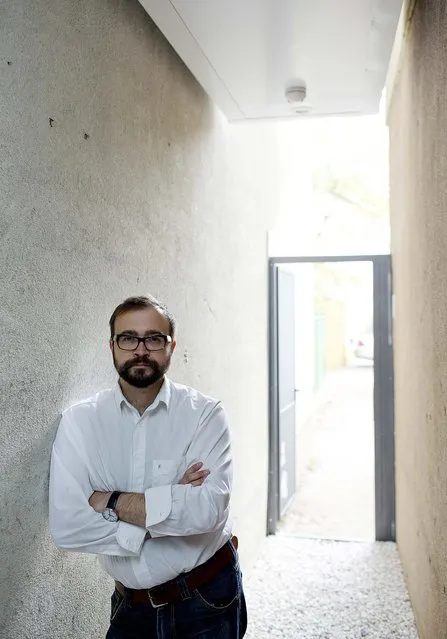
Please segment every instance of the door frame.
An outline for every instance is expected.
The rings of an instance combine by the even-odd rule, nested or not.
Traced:
[[[375,469],[375,537],[377,541],[396,541],[395,506],[395,441],[393,344],[392,329],[392,269],[391,254],[381,255],[343,256],[269,257],[269,459],[268,484],[267,534],[275,534],[279,517],[279,414],[278,391],[279,387],[278,372],[278,267],[282,264],[360,262],[370,262],[373,266],[374,349],[374,423]]]

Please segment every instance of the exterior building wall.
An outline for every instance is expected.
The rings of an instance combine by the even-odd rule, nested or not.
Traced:
[[[421,639],[444,639],[447,635],[447,549],[446,542],[447,516],[447,291],[447,108],[447,4],[445,0],[420,0],[409,4],[397,76],[389,90],[390,108],[389,115],[390,135],[392,244],[395,302],[396,479],[397,483],[397,537],[408,586],[419,629]]]

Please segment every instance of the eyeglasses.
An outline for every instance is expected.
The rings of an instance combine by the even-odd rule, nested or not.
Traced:
[[[122,334],[114,335],[112,339],[116,342],[117,346],[122,350],[129,351],[135,351],[139,346],[140,342],[143,342],[146,350],[151,352],[164,350],[167,344],[172,343],[172,336],[161,334],[155,334],[144,337],[140,337],[124,333]]]

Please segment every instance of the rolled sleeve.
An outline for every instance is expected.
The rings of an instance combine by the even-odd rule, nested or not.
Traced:
[[[150,532],[151,536],[155,537],[159,536],[156,532],[152,530],[152,527],[166,520],[170,515],[172,508],[172,488],[169,484],[164,486],[161,486],[150,488],[145,491],[146,523],[146,529]]]

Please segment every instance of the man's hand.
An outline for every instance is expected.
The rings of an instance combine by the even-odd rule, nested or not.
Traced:
[[[211,472],[207,470],[200,470],[204,464],[201,462],[199,462],[190,467],[179,482],[179,484],[189,484],[195,487],[202,485],[206,478]]]
[[[89,499],[89,503],[92,508],[98,513],[102,513],[106,507],[109,499],[113,492],[102,492],[96,491],[92,493]]]

